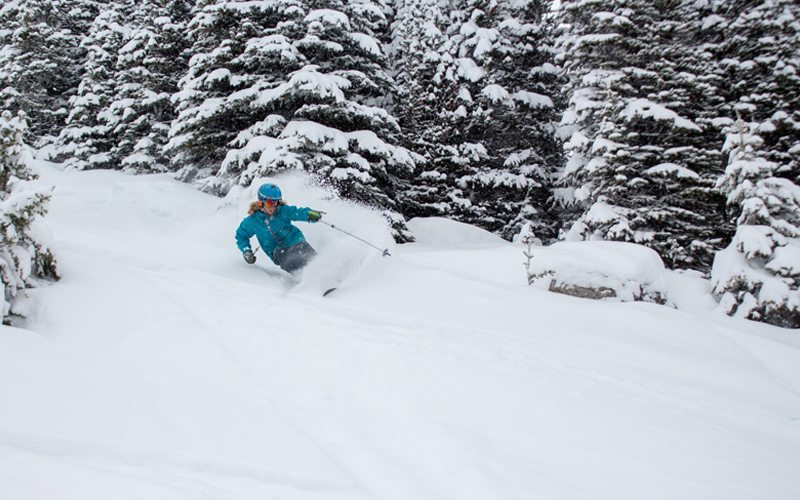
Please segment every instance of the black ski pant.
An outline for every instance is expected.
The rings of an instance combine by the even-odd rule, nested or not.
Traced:
[[[292,273],[304,267],[317,254],[311,245],[306,242],[302,242],[287,248],[283,247],[279,247],[274,250],[272,256],[272,261],[287,272]]]

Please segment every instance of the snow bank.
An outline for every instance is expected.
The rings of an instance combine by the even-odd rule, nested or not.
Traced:
[[[506,243],[503,239],[494,234],[474,226],[440,217],[431,217],[425,218],[419,217],[408,220],[407,227],[414,236],[417,243],[438,245],[443,244],[485,244],[489,243],[498,244]]]
[[[656,252],[644,246],[631,243],[608,241],[578,241],[574,242],[559,242],[547,247],[532,247],[532,258],[528,265],[529,282],[536,287],[588,298],[611,298],[622,301],[649,301],[661,303],[667,302],[668,284],[666,277],[666,270],[661,259]]]

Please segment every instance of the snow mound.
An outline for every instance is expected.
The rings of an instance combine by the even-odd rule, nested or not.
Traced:
[[[428,244],[491,244],[507,243],[502,238],[478,227],[440,217],[432,217],[424,218],[418,217],[408,221],[407,226],[414,236],[417,243]]]
[[[612,298],[622,301],[634,301],[639,300],[663,303],[667,302],[668,290],[667,272],[661,259],[656,252],[644,246],[632,243],[608,241],[580,241],[576,242],[559,242],[547,247],[534,247],[531,252],[532,258],[528,265],[528,275],[532,285],[536,287],[587,298]]]

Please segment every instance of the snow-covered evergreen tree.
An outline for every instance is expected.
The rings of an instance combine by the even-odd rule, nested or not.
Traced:
[[[26,133],[30,139],[52,142],[52,138],[58,135],[68,114],[68,99],[76,94],[86,50],[81,43],[82,36],[97,15],[99,3],[91,0],[5,0],[0,8],[0,109],[23,110],[27,115],[30,126]]]
[[[68,168],[82,169],[105,168],[113,168],[114,164],[110,155],[110,149],[120,140],[113,127],[114,118],[111,109],[116,89],[115,82],[117,53],[126,42],[130,34],[130,28],[126,23],[134,9],[131,0],[110,3],[96,17],[81,45],[87,54],[82,77],[77,94],[70,98],[70,109],[65,126],[59,135],[58,156]]]
[[[610,2],[564,1],[560,15],[563,32],[560,39],[561,63],[569,78],[567,97],[569,105],[562,122],[569,157],[560,176],[560,198],[572,215],[567,221],[567,239],[609,239],[642,243],[654,248],[671,267],[709,268],[713,252],[727,241],[722,199],[713,189],[719,173],[718,144],[722,145],[713,105],[718,93],[711,81],[703,80],[704,66],[691,64],[690,55],[695,54],[699,27],[693,3],[667,9],[666,3],[620,0]]]
[[[759,124],[757,132],[763,141],[760,155],[778,165],[777,175],[800,182],[800,5],[790,0],[738,0],[724,3],[719,20],[726,32],[721,54],[721,77],[727,83],[725,96],[730,108],[730,119],[738,116],[747,121]]]
[[[391,28],[392,43],[387,48],[393,75],[397,83],[395,100],[391,110],[399,119],[404,143],[408,148],[424,155],[426,160],[418,164],[413,181],[409,183],[400,198],[404,213],[411,217],[419,216],[443,215],[451,209],[447,199],[451,183],[446,174],[436,170],[431,160],[439,142],[442,124],[440,118],[442,96],[445,89],[434,79],[440,57],[439,50],[445,42],[444,31],[449,24],[448,14],[450,6],[450,0],[396,0],[395,5],[395,21]]]
[[[800,8],[793,2],[783,0],[743,1],[727,2],[716,20],[726,32],[719,72],[728,84],[725,94],[731,122],[734,114],[741,118],[731,130],[726,144],[731,153],[725,176],[719,184],[728,197],[729,208],[738,228],[731,245],[716,256],[712,277],[722,307],[727,313],[784,326],[800,327],[800,223],[800,73]]]
[[[387,62],[378,39],[387,26],[386,5],[374,0],[300,2],[293,0],[269,2],[218,2],[204,6],[190,23],[195,42],[188,75],[181,81],[181,89],[176,95],[180,115],[173,125],[169,149],[175,153],[176,161],[183,166],[181,177],[187,180],[199,176],[204,190],[223,194],[234,184],[247,185],[255,178],[288,169],[305,169],[347,198],[385,208],[400,232],[403,220],[394,209],[394,192],[414,165],[413,154],[399,146],[397,121],[385,109],[394,84],[386,71]]]
[[[283,116],[287,121],[273,140],[267,140],[270,135],[255,136],[226,159],[222,174],[241,172],[240,183],[248,183],[251,178],[287,168],[302,168],[315,174],[347,198],[391,209],[397,179],[407,173],[414,164],[410,153],[397,145],[399,132],[397,121],[385,109],[393,90],[393,83],[386,71],[387,62],[378,39],[387,24],[381,2],[350,0],[312,3],[302,19],[283,29],[284,36],[297,48],[297,69],[285,75],[281,84],[258,87],[253,106],[264,117]]]
[[[57,279],[58,275],[56,262],[53,253],[44,239],[45,233],[39,225],[46,212],[50,194],[29,186],[27,182],[35,178],[27,164],[30,158],[22,141],[26,125],[22,115],[15,117],[8,111],[4,111],[0,118],[0,322],[9,323],[12,316],[24,315],[24,311],[15,308],[15,304],[24,294],[24,289],[36,286],[38,278]]]
[[[405,58],[398,68],[398,79],[405,83],[404,100],[398,105],[412,143],[429,158],[406,200],[408,211],[416,215],[445,215],[495,231],[506,237],[516,234],[526,222],[534,223],[537,234],[547,239],[555,235],[547,210],[552,171],[558,162],[559,148],[554,136],[556,71],[548,47],[549,30],[543,20],[549,2],[465,0],[453,3],[449,9],[439,2],[406,2],[395,25],[395,43],[399,45],[398,54]],[[425,24],[414,18],[422,13],[433,15]]]
[[[187,73],[179,80],[179,90],[172,97],[178,117],[173,121],[165,149],[172,159],[173,168],[179,170],[179,178],[185,181],[208,178],[216,174],[231,142],[245,126],[244,121],[249,113],[246,107],[238,111],[226,103],[228,96],[244,89],[258,79],[258,75],[246,74],[232,62],[245,50],[247,40],[271,29],[290,18],[285,11],[294,3],[280,1],[270,4],[263,2],[231,2],[203,0],[196,2],[186,35],[192,43],[186,54],[190,59]],[[272,72],[265,68],[263,78],[272,79]]]
[[[747,129],[743,126],[729,136],[727,146],[730,150],[730,160],[720,186],[727,194],[733,213],[738,214],[736,233],[729,247],[716,255],[712,272],[714,291],[726,313],[792,328],[800,327],[800,187],[788,179],[775,176],[781,166],[766,159],[762,151],[765,141],[753,132],[763,125],[753,122]]]
[[[633,240],[634,236],[629,224],[627,208],[610,205],[606,193],[615,183],[615,173],[605,156],[614,156],[621,145],[610,138],[616,126],[616,121],[627,103],[623,91],[635,92],[629,85],[624,89],[619,88],[626,77],[624,70],[635,59],[636,51],[629,40],[638,27],[630,17],[633,13],[623,0],[604,5],[600,2],[563,1],[559,15],[561,33],[558,42],[558,61],[568,78],[565,93],[568,106],[562,118],[561,129],[566,141],[567,161],[559,177],[562,189],[558,191],[558,199],[574,217],[566,223],[573,223],[567,238],[604,238]],[[638,36],[648,30],[643,26]]]
[[[131,30],[128,42],[118,50],[115,70],[114,93],[107,110],[103,114],[113,137],[117,138],[110,151],[111,162],[115,167],[134,172],[155,172],[167,170],[169,163],[164,147],[167,143],[170,124],[176,115],[171,97],[177,90],[178,79],[184,75],[188,65],[183,53],[189,44],[184,32],[191,8],[190,2],[183,0],[147,0],[138,3],[129,22]]]

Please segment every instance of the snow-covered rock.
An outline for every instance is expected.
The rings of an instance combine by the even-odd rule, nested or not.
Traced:
[[[656,252],[644,246],[631,243],[608,241],[575,241],[556,243],[547,247],[531,247],[532,257],[527,267],[529,283],[536,287],[580,297],[597,299],[612,298],[622,301],[647,301],[661,303],[669,303],[665,266]]]

